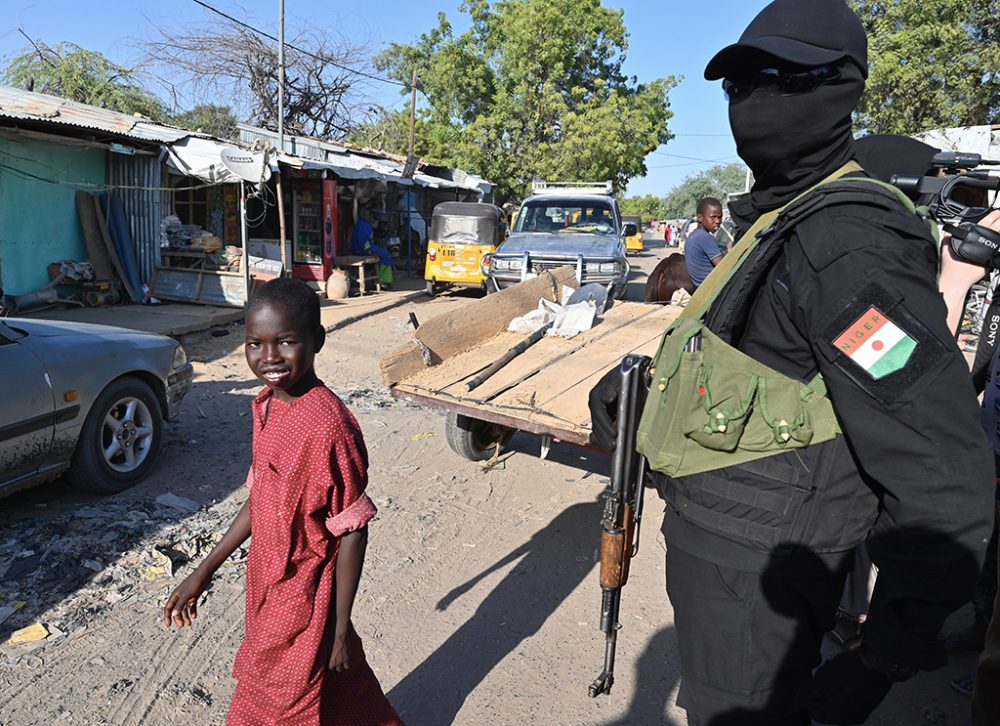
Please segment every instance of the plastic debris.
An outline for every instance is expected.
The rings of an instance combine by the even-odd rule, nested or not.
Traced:
[[[202,558],[220,539],[246,499],[246,490],[242,488],[222,500],[204,505],[170,493],[167,502],[187,504],[181,510],[162,501],[106,500],[91,508],[104,516],[79,516],[79,509],[54,514],[50,511],[12,521],[0,515],[0,575],[5,589],[0,595],[0,619],[3,635],[0,639],[0,663],[28,669],[49,658],[45,653],[58,649],[101,620],[120,603],[132,600],[151,610],[161,607],[174,583],[173,577],[192,561]],[[216,577],[233,582],[241,579],[249,543],[239,547],[220,569]],[[49,633],[43,639],[14,646],[6,642],[9,633],[42,622]],[[26,657],[36,649],[43,651],[32,658]]]
[[[109,518],[113,517],[113,514],[104,509],[86,506],[75,511],[74,515],[78,517],[86,519],[101,518]]]
[[[168,492],[157,497],[155,501],[159,504],[183,511],[188,512],[195,512],[201,509],[201,505],[193,500],[175,495],[172,493]]]
[[[433,431],[426,431],[414,435],[411,437],[413,441],[417,442],[429,438],[436,436],[436,433]]]
[[[26,601],[18,600],[11,604],[0,607],[0,625],[4,622],[12,615],[26,605]]]
[[[10,636],[7,642],[10,645],[16,645],[35,642],[43,640],[48,637],[49,633],[48,629],[40,623],[36,623],[16,631]]]

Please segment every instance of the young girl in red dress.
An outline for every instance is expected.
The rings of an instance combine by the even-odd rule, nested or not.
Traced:
[[[312,364],[326,337],[320,322],[318,297],[304,282],[282,277],[262,286],[252,298],[247,312],[245,354],[250,369],[266,386],[253,402],[253,462],[247,480],[251,495],[222,539],[192,574],[175,589],[165,605],[164,624],[188,627],[197,616],[199,600],[219,566],[253,533],[246,571],[246,632],[232,671],[238,682],[229,710],[227,726],[393,726],[402,724],[365,659],[361,642],[350,621],[367,543],[367,523],[377,512],[366,493],[368,457],[360,429],[349,409],[317,377]]]

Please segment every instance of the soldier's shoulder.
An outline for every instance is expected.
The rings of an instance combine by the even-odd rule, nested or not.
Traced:
[[[902,263],[914,260],[936,264],[937,256],[936,243],[928,221],[899,204],[892,206],[877,206],[859,201],[849,201],[819,209],[796,224],[792,232],[797,244],[792,246],[803,254],[814,269],[820,270],[832,264],[848,253],[861,250],[873,251],[884,250]]]

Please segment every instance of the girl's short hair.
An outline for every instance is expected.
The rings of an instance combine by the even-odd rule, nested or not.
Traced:
[[[249,308],[251,310],[266,304],[279,306],[292,315],[295,320],[301,321],[307,331],[311,332],[320,327],[320,308],[319,299],[315,291],[303,281],[289,277],[280,277],[267,282],[255,291],[250,301]]]

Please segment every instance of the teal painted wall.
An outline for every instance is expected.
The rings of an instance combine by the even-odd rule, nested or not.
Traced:
[[[85,262],[89,259],[76,211],[75,196],[77,188],[66,184],[53,184],[30,178],[6,168],[10,167],[48,179],[55,178],[66,182],[104,184],[106,179],[106,151],[44,142],[0,139],[0,216],[0,286],[6,294],[21,294],[41,288],[50,281],[47,271],[47,264],[68,259]]]

